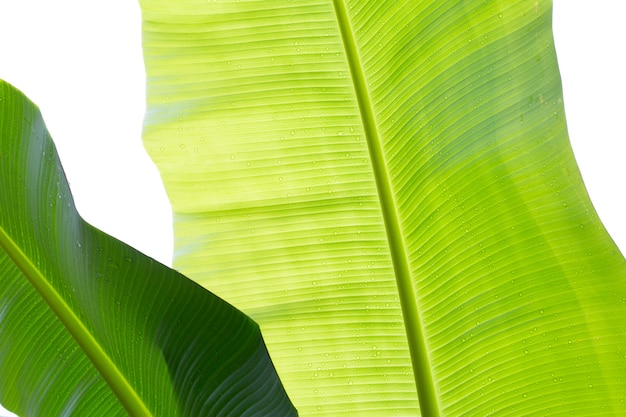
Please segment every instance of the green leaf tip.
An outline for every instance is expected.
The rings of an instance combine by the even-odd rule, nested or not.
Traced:
[[[8,83],[0,84],[0,215],[0,315],[2,319],[0,330],[0,401],[15,413],[30,415],[148,416],[245,415],[268,415],[295,416],[296,412],[284,391],[268,355],[257,324],[233,307],[186,278],[89,225],[77,213],[55,149],[36,106]]]

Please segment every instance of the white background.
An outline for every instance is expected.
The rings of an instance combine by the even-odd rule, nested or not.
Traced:
[[[87,221],[164,263],[171,264],[172,237],[170,208],[158,174],[141,145],[141,128],[144,109],[144,77],[141,47],[140,13],[138,3],[126,0],[95,2],[80,0],[0,0],[0,77],[19,88],[39,106],[58,149],[79,210]],[[622,251],[626,254],[626,199],[624,189],[626,178],[626,67],[624,54],[626,3],[622,0],[554,0],[554,27],[559,64],[563,81],[567,122],[571,141],[589,193],[603,222]],[[0,416],[10,415],[0,407]]]

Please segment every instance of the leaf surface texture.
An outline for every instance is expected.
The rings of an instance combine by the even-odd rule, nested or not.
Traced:
[[[192,416],[207,415],[234,416],[267,414],[296,415],[277,377],[256,324],[230,305],[186,278],[87,224],[77,213],[55,149],[37,107],[12,86],[0,80],[0,289],[0,400],[5,407],[22,416],[76,415],[81,416]]]
[[[588,198],[569,145],[551,29],[551,1],[287,1],[174,2],[143,0],[144,52],[148,78],[148,103],[143,142],[160,170],[175,213],[175,267],[247,313],[259,323],[286,390],[303,416],[372,415],[447,415],[620,415],[625,411],[626,263],[599,221]]]

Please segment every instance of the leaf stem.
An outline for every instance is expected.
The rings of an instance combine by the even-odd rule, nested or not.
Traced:
[[[79,318],[37,267],[32,263],[28,257],[6,232],[3,227],[0,227],[0,245],[37,291],[70,333],[74,339],[88,357],[129,414],[134,417],[149,417],[153,416],[132,386]]]
[[[437,397],[434,386],[429,359],[420,318],[407,255],[389,175],[375,118],[372,104],[347,11],[343,0],[333,0],[335,10],[355,90],[370,155],[392,258],[409,347],[420,406],[421,415],[425,417],[436,417],[440,415]]]

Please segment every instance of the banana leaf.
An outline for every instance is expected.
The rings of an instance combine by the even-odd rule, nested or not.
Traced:
[[[5,82],[0,82],[0,402],[8,409],[22,416],[118,416],[282,415],[291,416],[296,414],[279,381],[256,324],[233,307],[183,276],[87,224],[77,213],[56,151],[37,107],[20,92]]]
[[[148,103],[144,126],[144,144],[160,171],[174,210],[176,268],[250,315],[260,326],[278,373],[302,416],[491,415],[626,415],[626,262],[600,222],[587,195],[569,144],[551,27],[552,1],[382,1],[189,1],[141,0]]]

